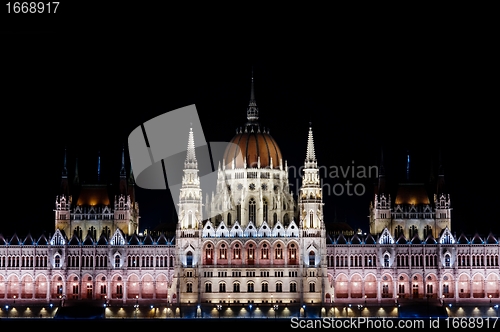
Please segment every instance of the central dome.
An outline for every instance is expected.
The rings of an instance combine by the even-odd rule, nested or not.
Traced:
[[[246,158],[246,167],[251,168],[279,168],[282,157],[281,152],[274,138],[270,135],[268,131],[261,131],[258,126],[248,125],[247,124],[245,132],[241,131],[235,135],[226,149],[224,155],[225,164],[232,164],[234,159],[235,164],[235,168],[243,168]]]
[[[234,160],[234,168],[244,168],[246,163],[246,168],[271,168],[276,169],[280,167],[282,157],[281,152],[276,142],[269,133],[269,130],[261,130],[258,121],[259,112],[254,95],[254,90],[253,73],[252,71],[251,90],[251,94],[249,104],[247,108],[247,122],[244,130],[240,129],[230,142],[225,151],[224,156],[224,160],[227,165],[232,165]]]

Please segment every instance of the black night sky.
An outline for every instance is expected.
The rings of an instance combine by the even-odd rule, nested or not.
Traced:
[[[196,104],[207,142],[228,141],[245,122],[252,66],[254,71],[256,101],[259,108],[261,125],[269,129],[289,166],[301,167],[305,159],[308,128],[312,123],[318,164],[329,168],[378,166],[382,149],[388,181],[394,185],[405,180],[408,153],[410,157],[410,176],[413,182],[426,182],[437,173],[440,156],[452,205],[452,228],[455,233],[500,232],[496,209],[499,201],[497,159],[498,127],[495,121],[496,95],[490,76],[492,55],[486,44],[477,44],[471,39],[428,44],[417,38],[396,45],[376,42],[363,46],[353,42],[332,43],[332,51],[326,54],[314,49],[299,56],[289,48],[286,58],[271,49],[252,51],[222,51],[224,36],[217,37],[184,51],[170,37],[175,34],[169,29],[138,33],[107,27],[105,31],[53,29],[2,34],[2,61],[3,187],[1,235],[54,233],[54,204],[61,178],[64,152],[67,148],[70,180],[74,173],[75,159],[79,160],[80,180],[91,182],[96,179],[98,154],[101,159],[102,177],[116,180],[119,174],[121,151],[131,131],[149,119],[180,107]],[[325,219],[348,222],[352,227],[368,231],[368,212],[376,177],[325,179],[327,186],[349,182],[364,192],[359,196],[337,195],[325,190]],[[168,191],[137,189],[141,217],[140,230],[174,221],[173,201]],[[474,52],[463,52],[465,42]],[[188,130],[181,139],[187,142]]]

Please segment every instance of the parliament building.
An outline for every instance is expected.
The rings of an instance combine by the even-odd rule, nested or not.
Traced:
[[[289,185],[288,167],[277,141],[260,123],[252,78],[250,101],[246,110],[247,120],[230,141],[217,170],[217,185],[213,193],[202,192],[193,140],[197,133],[187,128],[185,138],[187,148],[181,187],[177,201],[178,211],[175,229],[170,232],[139,232],[140,211],[135,192],[134,173],[127,169],[123,150],[118,186],[109,187],[101,184],[79,183],[77,169],[70,182],[65,155],[62,167],[61,189],[55,200],[54,211],[55,224],[49,235],[29,235],[25,238],[0,236],[0,305],[44,305],[67,306],[77,302],[99,303],[111,308],[149,306],[168,311],[173,316],[210,317],[229,313],[234,316],[271,315],[307,315],[310,311],[326,317],[335,306],[398,305],[407,301],[429,303],[498,303],[500,299],[500,247],[497,234],[467,236],[453,229],[451,198],[444,185],[444,173],[439,171],[433,193],[420,183],[401,183],[394,193],[387,189],[384,167],[381,163],[372,201],[369,207],[369,233],[328,231],[332,223],[325,220],[321,174],[316,153],[312,126],[303,134],[307,144],[302,170],[301,187],[294,196]]]

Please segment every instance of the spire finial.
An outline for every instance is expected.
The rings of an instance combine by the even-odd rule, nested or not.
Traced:
[[[100,182],[100,178],[101,168],[100,151],[98,151],[98,157],[97,174],[97,180],[99,184]]]
[[[406,159],[407,159],[406,168],[406,178],[408,182],[410,179],[410,157],[409,150],[407,150],[407,154]]]
[[[255,96],[254,91],[254,82],[253,71],[253,67],[252,65],[251,85],[251,94],[249,104],[247,108],[247,119],[249,123],[258,121],[258,108],[256,104]]]
[[[121,165],[120,176],[122,177],[126,177],[125,163],[125,159],[124,154],[125,156],[125,149],[123,144],[122,149],[122,156]]]
[[[67,177],[68,174],[67,169],[67,149],[65,146],[64,155],[63,168],[62,175],[63,177]]]
[[[193,169],[197,168],[197,162],[195,154],[195,150],[194,137],[193,133],[192,128],[190,128],[188,142],[187,149],[187,153],[185,163],[185,167],[186,169],[190,168]]]
[[[313,134],[312,130],[311,123],[310,124],[308,136],[307,146],[306,159],[306,163],[313,163],[316,161],[314,145]]]

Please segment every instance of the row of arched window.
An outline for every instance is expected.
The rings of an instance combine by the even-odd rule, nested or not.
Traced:
[[[243,259],[248,260],[281,260],[285,259],[285,249],[287,252],[288,263],[293,264],[297,264],[298,252],[298,246],[294,243],[289,244],[287,250],[280,242],[272,246],[266,243],[263,243],[258,246],[251,243],[244,247],[238,243],[233,244],[232,246],[222,243],[216,247],[210,243],[205,246],[204,253],[204,263],[209,265],[217,262],[222,264],[230,260],[241,260]]]
[[[483,266],[489,267],[494,266],[499,267],[499,255],[493,254],[477,254],[479,255],[471,254],[473,255],[465,254],[458,254],[457,257],[458,266],[463,267],[485,267]]]
[[[285,291],[288,292],[297,292],[298,290],[296,282],[290,282],[288,291],[283,289],[283,283],[279,282],[275,283],[273,291],[269,289],[269,283],[263,281],[260,285],[260,290],[255,290],[255,283],[251,281],[246,283],[246,292],[256,292],[256,291],[264,293],[269,292],[277,292],[277,293]],[[232,283],[232,292],[237,293],[241,292],[241,286],[240,282],[236,281]],[[221,293],[228,292],[227,286],[225,282],[220,282],[218,285],[218,292]],[[206,282],[203,290],[207,293],[213,292],[213,284],[210,282]],[[186,291],[189,293],[193,292],[193,282],[186,282]],[[315,283],[310,281],[309,286],[309,292],[315,292],[316,290]]]
[[[370,254],[368,255],[331,255],[327,256],[327,266],[330,267],[376,267],[377,263],[376,254]]]
[[[48,256],[43,256],[38,255],[34,256],[0,256],[0,267],[18,267],[22,268],[24,267],[28,268],[35,267],[47,267],[48,263]]]

